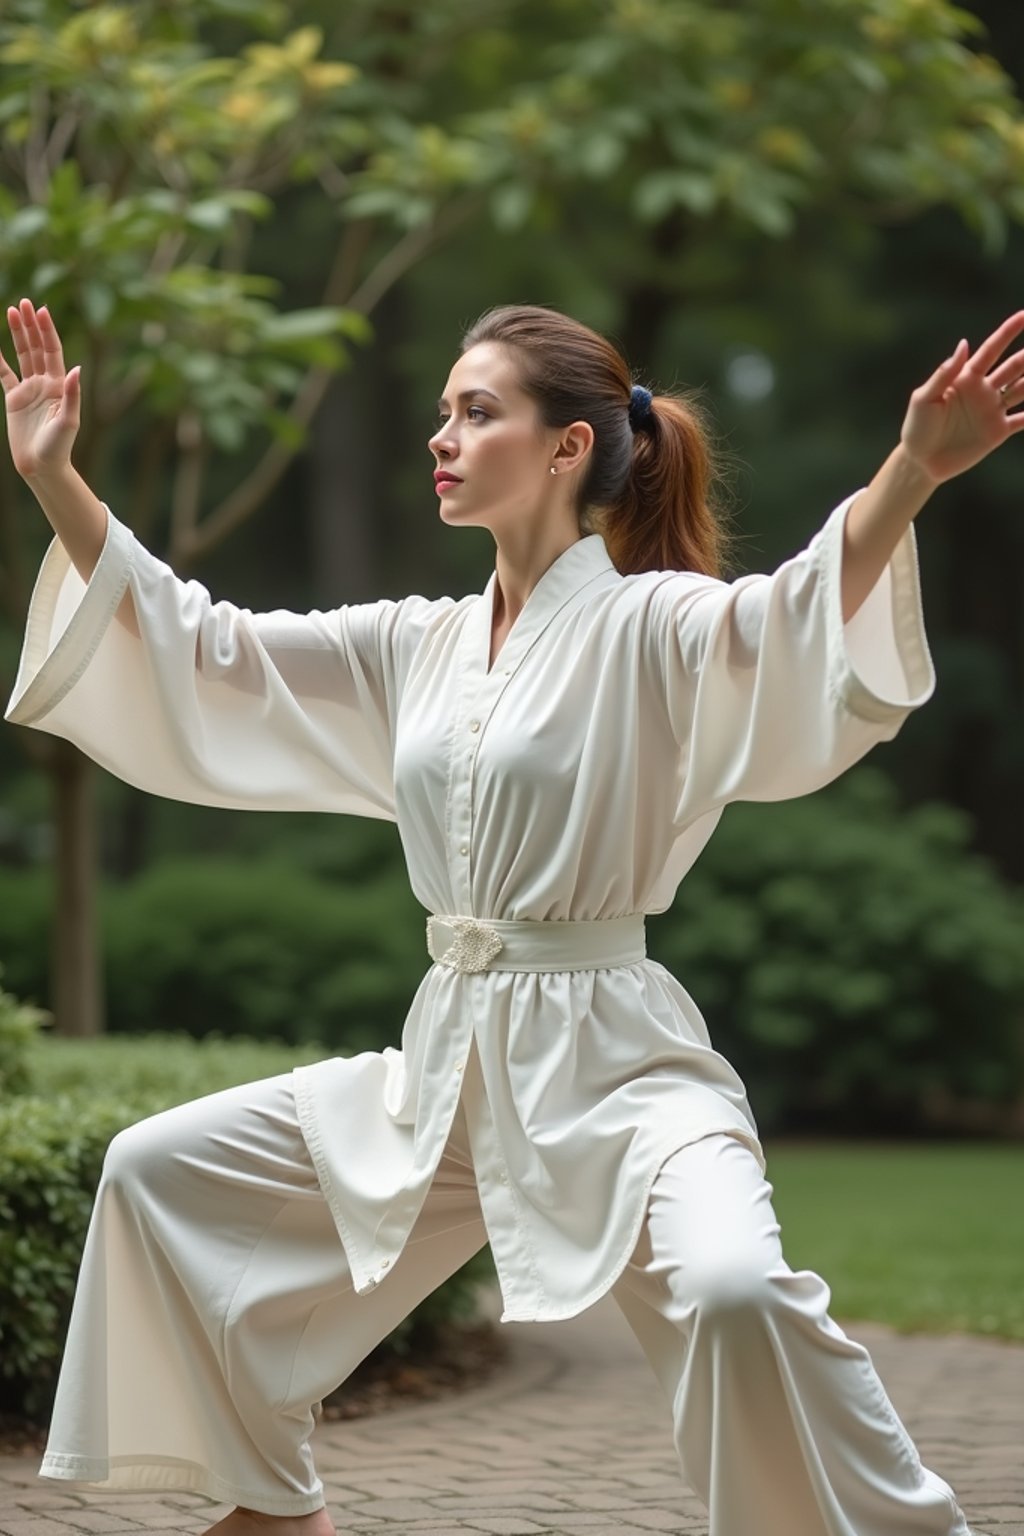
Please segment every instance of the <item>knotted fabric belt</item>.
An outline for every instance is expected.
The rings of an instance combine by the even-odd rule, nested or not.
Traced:
[[[435,915],[427,919],[427,946],[432,959],[448,968],[468,974],[487,970],[549,972],[595,969],[636,963],[646,958],[646,931],[642,912],[613,919],[588,921],[479,919],[465,916]]]

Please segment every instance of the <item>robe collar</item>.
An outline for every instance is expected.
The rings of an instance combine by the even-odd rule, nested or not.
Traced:
[[[467,630],[468,664],[479,676],[509,676],[558,612],[587,587],[601,578],[619,574],[610,557],[602,535],[596,533],[581,537],[558,556],[537,581],[510,630],[495,661],[494,668],[488,674],[488,664],[497,575],[495,567],[482,593],[472,604]]]

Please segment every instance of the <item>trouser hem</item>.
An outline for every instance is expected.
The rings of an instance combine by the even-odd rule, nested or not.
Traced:
[[[234,1485],[200,1464],[174,1458],[153,1456],[144,1458],[116,1457],[107,1460],[47,1452],[43,1458],[37,1476],[74,1484],[91,1491],[114,1492],[143,1489],[150,1490],[178,1489],[205,1494],[218,1502],[228,1502],[268,1514],[297,1515],[312,1513],[326,1506],[323,1487],[309,1494],[269,1492],[265,1489]]]

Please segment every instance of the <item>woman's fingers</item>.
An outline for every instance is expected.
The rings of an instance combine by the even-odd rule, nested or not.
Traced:
[[[22,379],[32,375],[34,369],[29,338],[26,331],[20,309],[9,305],[7,312],[8,321]]]
[[[1024,374],[1024,350],[1019,350],[1004,361],[988,375],[988,382],[997,388],[1010,384],[1016,383]]]
[[[5,395],[20,382],[17,374],[10,366],[0,350],[0,385]]]
[[[43,306],[37,312],[37,322],[43,350],[46,373],[59,379],[65,376],[65,366],[61,342],[55,326],[47,308]]]
[[[44,305],[37,311],[30,300],[24,298],[18,306],[8,306],[7,317],[22,379],[37,375],[45,375],[59,381],[65,377],[65,365],[61,341],[48,310]],[[5,374],[0,369],[0,377],[7,388],[18,379],[4,361]]]
[[[34,305],[27,299],[22,299],[20,309],[21,321],[33,367],[32,372],[41,375],[46,373],[45,351]]]
[[[968,345],[966,340],[961,340],[951,356],[944,361],[920,388],[919,395],[923,400],[933,400],[940,399],[961,368],[967,355]]]
[[[1001,354],[1014,338],[1024,331],[1024,311],[1018,311],[1004,322],[978,347],[968,366],[968,371],[975,375],[985,375],[997,361]]]
[[[43,353],[37,330],[34,326],[34,312],[29,301],[23,300],[18,307],[10,306],[7,313],[22,379],[26,379],[44,371]]]

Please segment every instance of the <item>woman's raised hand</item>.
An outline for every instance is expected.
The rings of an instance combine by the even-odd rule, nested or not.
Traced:
[[[62,469],[70,463],[72,445],[80,425],[80,368],[76,367],[66,374],[61,343],[55,326],[45,306],[37,311],[31,301],[24,298],[18,307],[9,306],[7,316],[20,370],[20,379],[0,352],[0,381],[5,397],[9,443],[15,468],[25,480]]]
[[[913,392],[900,436],[905,451],[937,485],[975,465],[1015,433],[1024,430],[1024,412],[1009,413],[1024,402],[1024,350],[1017,351],[1000,363],[1001,354],[1024,332],[1024,310],[1009,317],[971,355],[968,343],[961,340],[954,352],[923,385]]]

